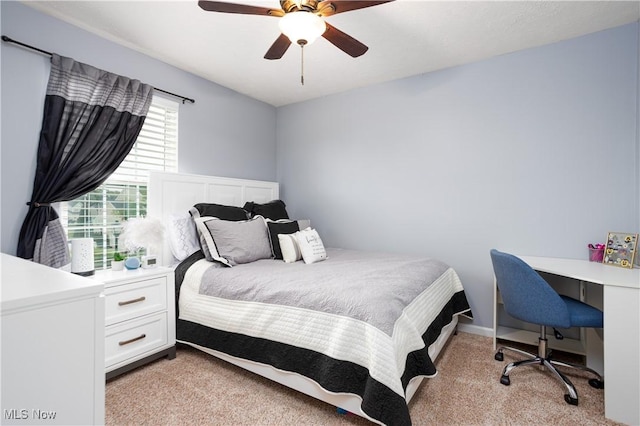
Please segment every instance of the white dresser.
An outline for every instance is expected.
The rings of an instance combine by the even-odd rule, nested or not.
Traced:
[[[111,378],[151,361],[162,357],[175,358],[176,351],[175,326],[175,301],[174,270],[162,267],[156,267],[148,269],[139,268],[135,270],[111,271],[111,269],[98,271],[91,279],[105,283],[105,370],[107,379]]]
[[[2,253],[0,259],[1,276],[0,293],[1,335],[1,405],[0,410],[1,424],[56,424],[73,425],[104,424],[105,381],[104,376],[104,302],[102,283],[41,265]]]

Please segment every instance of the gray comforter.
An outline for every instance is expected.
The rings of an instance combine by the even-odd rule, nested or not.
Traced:
[[[366,322],[391,336],[396,322],[405,308],[435,280],[443,274],[449,267],[441,261],[425,258],[337,249],[328,249],[328,260],[308,265],[301,261],[292,264],[271,260],[263,260],[231,267],[211,267],[204,273],[200,286],[200,294],[226,299],[289,306],[345,316]]]

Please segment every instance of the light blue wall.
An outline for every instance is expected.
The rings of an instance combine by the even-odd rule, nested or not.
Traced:
[[[640,150],[638,68],[640,51],[638,23],[556,44],[285,107],[274,108],[113,43],[14,2],[1,2],[2,33],[21,41],[197,99],[195,104],[180,107],[180,172],[281,181],[281,192],[293,217],[310,217],[328,246],[423,254],[440,258],[454,266],[464,280],[479,326],[492,326],[492,275],[488,254],[491,247],[526,254],[585,258],[587,242],[601,241],[608,230],[640,231]],[[0,52],[2,69],[1,142],[1,252],[15,253],[17,237],[31,191],[48,69],[48,58],[2,43]],[[308,118],[322,115],[321,122]]]
[[[422,254],[443,259],[457,270],[467,290],[478,326],[492,327],[493,295],[489,249],[494,248],[529,255],[587,258],[587,243],[603,241],[607,231],[640,231],[640,202],[638,120],[638,23],[567,41],[506,55],[484,61],[279,108],[277,113],[278,173],[282,195],[294,217],[311,219],[327,246]]]
[[[181,105],[179,129],[179,168],[180,172],[266,180],[276,180],[276,108],[253,99],[116,44],[36,11],[17,2],[3,2],[1,4],[2,33],[16,40],[81,61],[112,72],[140,80],[153,86],[196,99],[196,104]],[[15,254],[19,229],[27,209],[25,203],[30,198],[35,169],[37,144],[41,125],[44,97],[50,68],[48,57],[5,43],[1,43],[2,72],[1,195],[1,252]]]

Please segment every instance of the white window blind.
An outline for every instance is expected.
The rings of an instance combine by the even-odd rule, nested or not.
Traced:
[[[99,188],[72,201],[61,203],[61,219],[67,230],[67,238],[94,238],[95,269],[108,268],[114,252],[118,250],[117,244],[123,221],[130,218],[147,216],[147,189],[149,172],[154,170],[161,171],[177,171],[178,141],[178,121],[179,103],[155,95],[140,133],[131,151],[115,172]]]

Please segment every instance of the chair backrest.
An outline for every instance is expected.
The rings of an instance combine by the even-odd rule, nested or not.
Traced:
[[[509,315],[526,322],[554,327],[567,328],[571,325],[569,312],[565,303],[554,289],[532,268],[518,257],[492,249],[490,253],[497,284],[504,303],[505,310]]]

